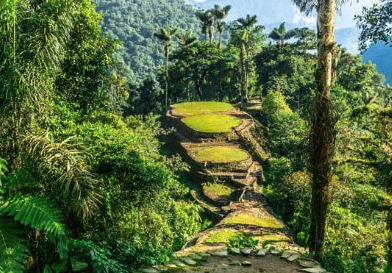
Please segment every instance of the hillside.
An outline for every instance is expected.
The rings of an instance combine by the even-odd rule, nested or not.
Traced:
[[[144,1],[140,0],[119,1],[113,0],[96,0],[97,11],[104,13],[104,19],[102,25],[103,31],[112,37],[120,39],[123,43],[123,47],[116,55],[116,59],[120,62],[124,64],[125,68],[124,76],[133,84],[137,84],[147,77],[155,77],[156,68],[164,64],[163,44],[152,34],[165,24],[172,28],[176,27],[183,30],[192,29],[196,34],[200,25],[192,7],[184,4],[182,0],[163,1],[157,0]]]
[[[384,43],[380,43],[372,45],[371,45],[368,50],[363,53],[363,61],[366,62],[370,61],[376,64],[377,70],[385,75],[386,79],[386,82],[391,85],[392,83],[392,70],[390,65],[392,58],[392,48],[383,44]]]

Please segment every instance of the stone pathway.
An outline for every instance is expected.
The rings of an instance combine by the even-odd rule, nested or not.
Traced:
[[[176,119],[173,123],[175,130],[173,135],[179,145],[183,157],[192,167],[192,175],[195,189],[191,190],[192,197],[211,214],[213,218],[219,221],[214,227],[204,231],[190,239],[181,251],[175,254],[176,258],[164,264],[142,269],[141,272],[152,273],[172,271],[183,272],[232,272],[236,273],[249,272],[287,273],[292,272],[327,272],[315,261],[307,258],[307,250],[293,243],[284,224],[270,209],[265,198],[260,192],[263,180],[262,167],[252,157],[267,158],[261,147],[257,148],[261,151],[256,153],[245,149],[257,142],[252,135],[252,129],[255,125],[251,117],[245,113],[235,109],[227,113],[242,119],[242,124],[232,130],[237,137],[233,137],[233,133],[228,133],[226,141],[221,133],[218,140],[214,142],[213,135],[209,136],[204,134],[198,139],[198,133],[192,134],[191,128],[184,128],[178,117],[167,117]],[[192,147],[213,145],[228,146],[234,146],[248,151],[253,156],[245,161],[227,164],[214,164],[210,162],[195,162],[195,158],[190,155]],[[219,183],[221,187],[209,187],[202,183]],[[218,191],[214,192],[213,188],[226,190],[224,194]],[[234,247],[235,242],[238,242],[238,246]],[[191,136],[192,140],[185,136]]]

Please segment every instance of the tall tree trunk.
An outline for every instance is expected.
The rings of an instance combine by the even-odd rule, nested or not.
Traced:
[[[242,41],[241,48],[241,53],[240,51],[241,57],[240,56],[241,66],[241,89],[240,91],[241,107],[244,101],[245,88],[246,88],[245,84],[246,80],[246,63],[245,65],[246,59],[246,52],[245,54],[246,48],[243,42]]]
[[[220,50],[222,42],[222,38],[223,32],[221,31],[219,31],[219,40],[218,47]]]
[[[317,26],[318,34],[318,64],[316,72],[316,92],[314,106],[314,112],[311,121],[311,129],[310,142],[311,146],[310,153],[310,167],[312,175],[311,225],[310,230],[310,251],[315,253],[316,260],[322,260],[324,253],[324,242],[327,211],[329,200],[329,185],[331,174],[331,168],[330,164],[334,151],[334,135],[333,131],[334,123],[332,117],[332,106],[330,96],[332,68],[332,52],[334,48],[334,31],[333,27],[334,23],[335,4],[335,0],[318,0],[318,22]]]
[[[166,113],[168,110],[168,84],[169,80],[168,63],[170,50],[169,47],[166,47],[165,50],[166,63],[165,64],[165,77],[166,75],[165,84],[165,107]]]

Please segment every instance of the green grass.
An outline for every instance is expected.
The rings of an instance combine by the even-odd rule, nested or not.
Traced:
[[[210,183],[206,185],[203,188],[207,191],[215,192],[218,196],[226,197],[227,196],[228,198],[233,191],[233,189],[223,184],[219,183]]]
[[[193,158],[197,161],[201,162],[206,161],[210,161],[214,163],[223,163],[236,162],[245,160],[250,157],[247,152],[238,148],[226,146],[212,146],[208,147],[203,147],[191,148],[190,151],[192,152]]]
[[[217,232],[212,233],[202,242],[205,243],[219,243],[223,242],[224,243],[228,243],[229,241],[229,239],[234,239],[239,236],[243,236],[242,232],[238,232],[238,231],[222,229]]]
[[[254,225],[266,228],[281,228],[283,227],[281,223],[279,223],[276,219],[270,218],[260,218],[247,214],[240,214],[230,218],[225,221],[226,224],[243,224]]]
[[[190,116],[183,119],[182,120],[185,124],[196,131],[206,133],[226,133],[231,131],[233,127],[236,127],[241,124],[241,120],[235,117],[229,115],[221,114],[206,114],[204,115]]]
[[[231,104],[220,102],[187,102],[183,103],[171,105],[173,107],[177,114],[190,115],[196,115],[215,112],[224,112],[229,111],[233,109],[233,107]]]

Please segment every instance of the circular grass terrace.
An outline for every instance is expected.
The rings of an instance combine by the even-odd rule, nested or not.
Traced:
[[[233,129],[241,124],[241,120],[233,116],[224,114],[204,114],[202,115],[190,116],[182,119],[182,122],[192,129],[198,132],[205,133],[227,133],[232,131]]]
[[[206,161],[214,163],[225,163],[238,162],[243,161],[249,158],[251,156],[247,152],[241,149],[235,147],[225,146],[209,146],[207,147],[196,147],[190,148],[191,156],[198,162],[204,162]]]
[[[225,112],[229,111],[233,109],[233,107],[231,104],[222,102],[207,102],[204,101],[200,102],[187,102],[171,105],[171,106],[174,110],[176,114],[181,115],[191,116],[192,115],[197,115],[216,112]]]

